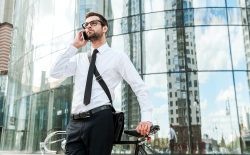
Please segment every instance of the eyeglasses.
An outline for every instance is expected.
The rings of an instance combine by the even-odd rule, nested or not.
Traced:
[[[85,29],[88,25],[92,26],[96,26],[98,23],[99,21],[102,25],[102,21],[98,20],[92,20],[94,21],[87,22],[82,24],[82,28]]]

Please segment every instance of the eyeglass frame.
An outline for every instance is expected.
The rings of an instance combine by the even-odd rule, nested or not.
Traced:
[[[93,21],[83,23],[82,26],[83,29],[87,29],[85,28],[90,24],[90,26],[95,26],[99,23],[98,22],[100,22],[102,26],[104,25],[102,21],[100,20],[91,20]],[[97,23],[91,23],[92,22],[96,22]],[[83,26],[86,25],[87,24],[87,26]]]

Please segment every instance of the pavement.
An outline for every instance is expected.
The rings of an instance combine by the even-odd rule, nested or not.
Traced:
[[[0,151],[0,155],[42,155],[42,153],[40,152],[31,153],[16,151]],[[54,154],[46,154],[48,153],[44,154],[45,155],[56,155]]]
[[[39,153],[33,154],[35,153],[30,154],[25,152],[21,152],[9,151],[0,151],[0,155],[39,155]]]

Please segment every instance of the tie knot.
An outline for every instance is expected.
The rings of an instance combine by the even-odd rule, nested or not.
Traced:
[[[92,55],[94,55],[98,53],[99,51],[96,49],[95,48]]]

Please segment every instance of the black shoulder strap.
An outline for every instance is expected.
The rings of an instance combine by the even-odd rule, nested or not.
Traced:
[[[112,109],[115,113],[115,109],[114,109],[111,95],[109,89],[106,84],[102,77],[98,71],[96,67],[96,65],[94,69],[94,74],[96,78],[96,79],[99,83],[105,92],[110,101],[110,102],[112,106]],[[88,56],[89,62],[91,58],[91,57],[90,53]]]
[[[109,99],[111,104],[112,104],[112,100],[111,95],[109,89],[106,84],[102,77],[99,73],[96,67],[96,65],[94,69],[94,74],[96,78],[96,79],[99,83],[105,92]]]

